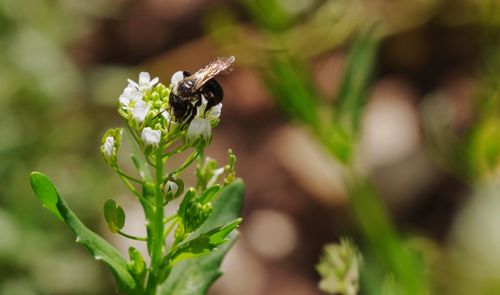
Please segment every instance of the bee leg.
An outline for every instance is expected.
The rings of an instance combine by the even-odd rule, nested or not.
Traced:
[[[187,120],[187,123],[190,123],[193,119],[195,116],[197,112],[197,107],[194,105],[190,104],[189,111],[186,113],[190,115],[189,116]]]

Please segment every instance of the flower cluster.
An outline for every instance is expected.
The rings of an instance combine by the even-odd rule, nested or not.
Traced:
[[[361,262],[361,255],[357,249],[350,240],[342,239],[339,244],[330,244],[325,246],[323,254],[319,262],[316,267],[322,278],[319,284],[319,288],[323,291],[330,294],[354,295],[358,294],[359,286],[359,270]]]
[[[192,145],[197,144],[201,142],[206,144],[210,141],[211,137],[212,128],[218,124],[223,104],[219,104],[206,110],[208,101],[201,94],[201,104],[197,107],[195,117],[189,122],[185,122],[177,120],[172,109],[169,104],[170,96],[172,95],[172,91],[182,79],[182,72],[178,72],[174,74],[168,87],[159,82],[159,78],[151,78],[150,74],[142,71],[139,75],[139,81],[136,82],[129,79],[128,84],[119,98],[119,107],[118,111],[121,116],[126,119],[129,127],[139,140],[143,149],[150,152],[159,146],[161,142],[166,142],[171,137],[178,137],[179,134],[184,134],[188,142]],[[104,157],[112,158],[114,153],[116,153],[117,144],[116,140],[104,140],[101,149]],[[194,106],[195,102],[191,102]]]
[[[182,281],[174,282],[176,286],[184,286],[189,294],[206,291],[214,279],[208,276],[200,282],[199,272],[218,273],[221,260],[237,236],[235,232],[241,221],[239,215],[243,193],[243,183],[235,179],[235,155],[228,151],[228,164],[220,167],[215,160],[204,156],[204,149],[210,143],[212,128],[218,125],[222,104],[213,106],[214,99],[209,101],[201,94],[207,89],[192,89],[185,98],[176,93],[183,72],[175,73],[168,86],[163,85],[158,78],[151,79],[149,73],[141,72],[138,82],[128,80],[128,84],[119,98],[118,113],[126,120],[126,128],[114,128],[106,131],[101,141],[100,152],[105,162],[114,170],[142,207],[145,220],[145,236],[138,236],[125,232],[126,212],[114,199],[106,201],[103,208],[104,218],[109,229],[113,233],[129,239],[145,242],[147,252],[140,252],[134,247],[129,248],[129,262],[120,256],[117,250],[86,227],[60,198],[51,182],[41,173],[32,173],[30,180],[34,191],[47,208],[60,219],[66,222],[77,236],[77,241],[87,247],[97,260],[101,260],[112,268],[120,293],[133,294],[156,294],[167,285],[173,283],[168,278],[170,273],[178,273],[178,262],[186,260],[189,269],[195,271],[182,275]],[[124,134],[130,147],[130,157],[137,171],[133,174],[119,166],[118,155]],[[184,186],[183,173],[190,167],[194,168],[197,183]],[[210,265],[201,265],[197,257],[210,254]],[[166,214],[165,206],[178,206],[175,213]],[[172,157],[185,159],[180,165],[173,165]],[[192,287],[193,278],[199,285],[199,292]],[[170,202],[178,197],[182,201],[178,203]],[[143,254],[149,255],[149,261],[144,259]],[[173,276],[172,280],[178,280],[179,276]]]

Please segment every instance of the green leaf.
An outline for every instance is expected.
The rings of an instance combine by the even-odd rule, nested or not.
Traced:
[[[166,281],[160,287],[157,294],[162,295],[201,295],[206,293],[212,284],[221,274],[219,268],[223,258],[238,237],[238,232],[234,230],[228,235],[228,241],[210,253],[202,256],[185,260],[175,264],[172,269]],[[214,202],[214,210],[210,216],[192,236],[197,236],[239,218],[243,199],[244,185],[239,178],[225,188]]]
[[[58,218],[62,221],[64,220],[57,208],[57,204],[59,200],[58,193],[55,187],[46,176],[42,174],[37,172],[32,172],[30,178],[30,182],[32,189],[37,197],[41,202],[43,207],[44,207],[50,211]]]
[[[216,194],[221,188],[221,186],[217,184],[210,187],[204,191],[200,198],[200,203],[205,204],[209,202],[214,198]]]
[[[267,88],[282,109],[292,118],[307,124],[315,130],[319,128],[320,120],[319,111],[318,94],[315,89],[314,85],[304,61],[297,58],[285,55],[272,55],[268,61],[269,65],[262,73]]]
[[[220,245],[227,241],[226,237],[238,226],[241,221],[241,217],[222,226],[213,229],[208,232],[204,233],[197,237],[189,240],[181,244],[170,252],[168,256],[166,257],[167,259],[166,263],[172,265],[182,260],[199,256],[203,255],[208,253]]]
[[[127,266],[127,262],[124,260],[116,249],[98,235],[86,227],[81,221],[67,205],[59,195],[55,187],[47,176],[39,172],[32,172],[30,178],[30,182],[33,190],[44,206],[52,212],[55,216],[64,221],[76,236],[76,241],[86,247],[96,260],[101,260],[108,265],[113,273],[118,285],[118,287],[121,291],[132,294],[137,294],[136,283],[133,277],[129,272]]]
[[[334,113],[334,118],[335,122],[341,121],[350,131],[356,131],[360,121],[361,115],[368,90],[368,87],[372,77],[379,40],[373,36],[373,30],[368,30],[359,34],[352,45],[347,58],[347,63],[345,71],[336,100],[337,107]]]
[[[147,267],[145,262],[144,259],[141,254],[137,249],[133,247],[129,247],[128,254],[129,252],[130,261],[128,265],[128,268],[131,274],[135,277],[136,281],[139,286],[143,286],[146,278],[147,272]]]
[[[110,199],[104,204],[104,216],[110,230],[115,234],[118,230],[122,229],[125,223],[125,213],[122,207],[117,204],[114,200]]]

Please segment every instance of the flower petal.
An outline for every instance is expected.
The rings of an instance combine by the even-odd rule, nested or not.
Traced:
[[[151,104],[149,103],[144,102],[143,100],[140,100],[135,103],[134,108],[132,112],[132,115],[133,119],[140,123],[142,123],[147,115],[151,107]]]
[[[188,139],[189,141],[193,141],[200,137],[200,136],[206,140],[210,139],[211,133],[211,127],[210,122],[206,119],[198,117],[195,117],[191,122],[188,128],[187,133]]]
[[[159,144],[161,137],[161,131],[159,130],[155,130],[149,127],[147,127],[142,130],[141,137],[142,140],[145,145],[151,145],[156,146]]]

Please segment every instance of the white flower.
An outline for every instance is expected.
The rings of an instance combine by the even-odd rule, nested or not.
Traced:
[[[178,185],[174,182],[169,180],[165,185],[165,191],[166,193],[170,193],[175,196],[178,190]]]
[[[177,94],[177,89],[178,83],[184,79],[184,75],[183,71],[178,71],[173,74],[171,78],[172,91],[176,96]]]
[[[210,139],[211,133],[211,126],[209,120],[205,119],[206,118],[195,117],[191,122],[188,128],[187,133],[187,134],[189,141],[193,141],[200,137],[200,136],[206,140]]]
[[[151,107],[151,104],[149,103],[144,102],[143,100],[140,100],[135,103],[132,113],[132,117],[138,122],[141,123],[143,122]]]
[[[143,94],[134,87],[128,86],[124,89],[124,90],[122,94],[120,95],[119,100],[121,108],[127,110],[131,108],[132,103],[134,103],[138,101],[142,98]]]
[[[145,127],[142,131],[141,136],[141,138],[144,144],[147,145],[151,145],[155,146],[159,144],[161,137],[161,131],[159,130],[155,130],[149,127]]]
[[[206,119],[210,120],[211,121],[219,118],[221,114],[222,108],[222,103],[219,103],[211,108],[205,115]]]
[[[113,137],[111,136],[107,136],[109,137],[106,137],[105,141],[101,148],[102,151],[104,155],[108,160],[112,158],[114,155],[114,145],[115,141]]]
[[[205,113],[205,112],[208,102],[204,96],[203,94],[202,97],[202,104],[198,107],[197,112],[197,116],[199,117],[203,117],[211,121],[218,119],[220,117],[222,109],[222,103],[220,103],[212,107]]]
[[[127,87],[134,87],[138,90],[143,93],[151,89],[159,80],[158,76],[152,80],[150,78],[150,74],[147,72],[141,72],[139,75],[139,81],[138,83],[129,79],[128,78],[129,86]]]

